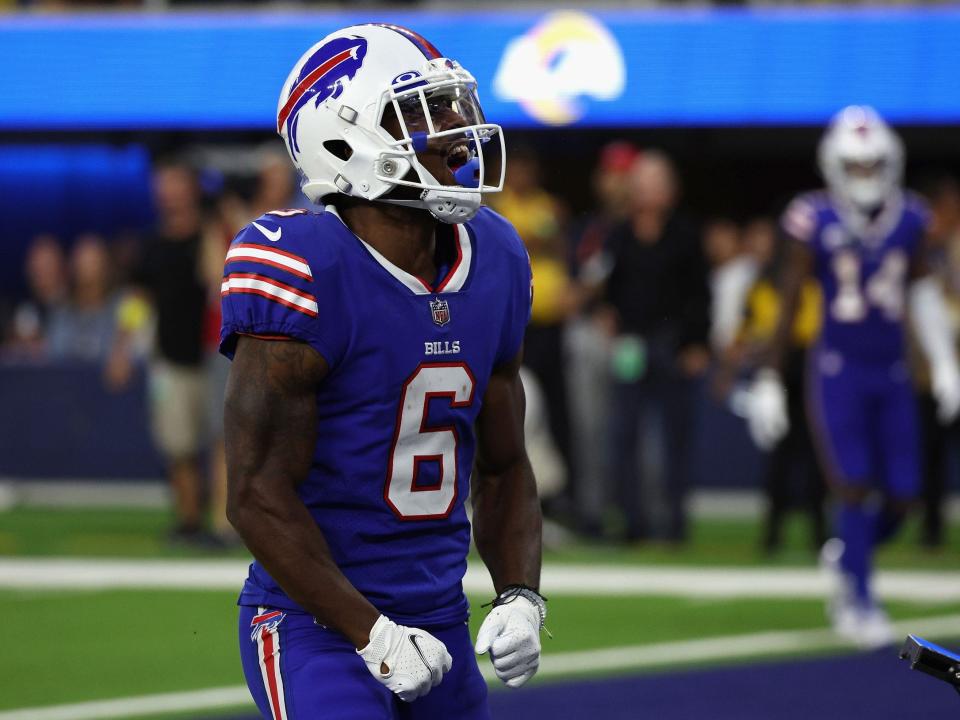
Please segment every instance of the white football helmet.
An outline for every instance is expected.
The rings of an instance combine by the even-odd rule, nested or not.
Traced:
[[[899,188],[902,179],[904,160],[903,146],[898,136],[882,119],[872,107],[854,105],[844,108],[832,120],[819,144],[818,155],[820,169],[832,194],[861,211],[866,212],[877,208]]]
[[[302,191],[315,204],[331,193],[427,209],[436,219],[453,224],[470,219],[478,211],[484,193],[501,191],[504,182],[505,150],[501,126],[485,122],[476,93],[476,79],[456,62],[441,56],[434,46],[416,33],[391,24],[354,25],[331,34],[310,48],[294,66],[280,93],[276,126],[303,178]],[[429,171],[422,161],[429,154],[434,171]],[[414,192],[390,192],[402,186],[413,188]]]

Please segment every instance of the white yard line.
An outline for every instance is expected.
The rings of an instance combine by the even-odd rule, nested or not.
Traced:
[[[538,677],[565,676],[616,670],[641,669],[688,662],[702,663],[805,651],[824,650],[850,647],[827,629],[758,633],[561,653],[548,653],[543,657]],[[169,693],[0,712],[0,720],[105,720],[190,711],[194,712],[252,705],[246,686],[236,686],[178,693]],[[895,622],[896,633],[901,636],[911,633],[933,636],[960,636],[960,615],[947,615]],[[488,662],[481,658],[481,668],[484,676],[489,682],[494,680],[492,669]]]
[[[778,631],[602,649],[550,654],[543,656],[540,672],[542,676],[579,674],[614,670],[646,668],[688,662],[698,663],[806,651],[851,648],[850,644],[827,629],[818,630]],[[948,637],[960,637],[960,615],[947,615],[894,622],[896,635],[905,638],[907,634],[913,634]]]
[[[542,586],[547,594],[586,596],[631,596],[636,595],[723,599],[749,597],[762,598],[822,598],[828,590],[826,580],[813,568],[641,566],[548,564],[543,569]],[[37,590],[82,589],[102,589],[237,590],[246,576],[248,562],[241,560],[127,560],[72,558],[9,558],[0,558],[0,588]],[[886,599],[930,603],[960,601],[960,572],[889,570],[878,573],[878,593]],[[493,592],[489,576],[482,566],[471,566],[463,580],[466,591],[483,594]]]
[[[100,480],[65,478],[42,480],[0,476],[0,510],[17,506],[56,508],[146,508],[167,510],[170,506],[169,485],[163,480],[122,479]],[[735,519],[755,520],[763,514],[766,502],[763,492],[755,489],[694,489],[689,494],[689,511],[692,518]],[[960,519],[960,493],[952,493],[946,499],[945,510],[948,520]]]
[[[195,691],[138,696],[134,697],[32,708],[0,712],[0,720],[103,720],[117,718],[132,718],[147,715],[155,715],[179,712],[187,712],[253,705],[247,686],[232,686]]]
[[[182,590],[186,589],[209,590],[238,589],[246,576],[249,562],[242,560],[129,560],[90,558],[41,558],[8,557],[0,559],[0,588],[25,589],[159,589]]]

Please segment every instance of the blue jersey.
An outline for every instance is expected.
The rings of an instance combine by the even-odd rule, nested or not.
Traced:
[[[334,560],[349,580],[378,609],[399,623],[433,625],[464,621],[468,612],[461,585],[471,535],[465,507],[475,450],[474,426],[492,369],[518,354],[530,312],[531,275],[526,250],[511,224],[485,207],[467,224],[452,226],[437,239],[446,246],[450,259],[434,285],[395,266],[350,231],[331,207],[324,212],[284,211],[266,214],[239,232],[228,253],[222,288],[221,351],[231,357],[238,335],[287,336],[305,342],[322,355],[331,369],[317,392],[318,428],[312,467],[297,492],[326,537]],[[239,604],[300,610],[258,562],[253,562]]]
[[[909,269],[921,245],[928,220],[927,208],[918,197],[909,193],[898,194],[888,202],[878,216],[865,228],[857,229],[854,223],[845,219],[845,212],[824,191],[800,195],[789,205],[782,218],[782,226],[788,234],[809,245],[814,255],[815,274],[823,293],[823,319],[820,342],[821,348],[853,362],[886,365],[901,361],[905,353],[904,311]]]

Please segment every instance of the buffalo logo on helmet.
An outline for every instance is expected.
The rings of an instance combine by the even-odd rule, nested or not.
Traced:
[[[298,113],[308,102],[313,101],[315,107],[330,98],[337,98],[343,91],[345,82],[353,79],[361,67],[367,52],[367,40],[361,37],[335,38],[316,50],[303,65],[296,79],[291,85],[286,101],[278,113],[277,124],[278,133],[286,126],[287,139],[292,155],[296,156],[300,152],[296,137]]]

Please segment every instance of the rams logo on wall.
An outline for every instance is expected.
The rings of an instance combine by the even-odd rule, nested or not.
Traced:
[[[513,39],[508,43],[494,80],[494,92],[502,100],[518,102],[531,117],[549,125],[566,125],[578,121],[586,111],[585,97],[600,101],[613,101],[623,93],[626,80],[625,64],[622,51],[616,39],[604,25],[589,15],[571,10],[549,14],[523,35]]]

